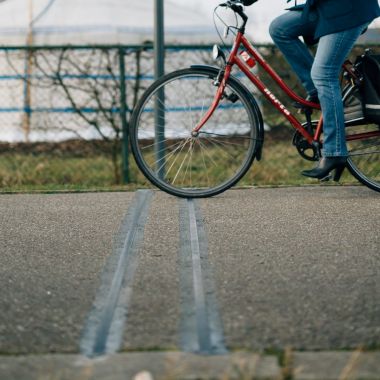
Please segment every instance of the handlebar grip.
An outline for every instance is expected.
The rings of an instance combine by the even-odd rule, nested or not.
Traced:
[[[218,4],[220,5],[218,6],[224,7],[228,7],[232,8],[234,6],[244,5],[245,6],[249,6],[258,1],[259,0],[230,0],[225,3]]]

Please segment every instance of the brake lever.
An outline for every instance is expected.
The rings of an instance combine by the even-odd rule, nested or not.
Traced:
[[[237,4],[238,3],[234,4],[231,4],[230,7],[232,10],[238,13],[242,12],[244,9],[243,5],[241,4]]]

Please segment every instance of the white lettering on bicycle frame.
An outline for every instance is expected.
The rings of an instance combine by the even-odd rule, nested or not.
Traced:
[[[271,99],[272,99],[274,103],[278,104],[281,110],[288,116],[291,114],[286,108],[275,96],[271,91],[266,88],[265,87],[264,91],[270,98]]]

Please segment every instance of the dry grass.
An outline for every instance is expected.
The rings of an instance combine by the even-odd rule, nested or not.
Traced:
[[[53,153],[45,152],[39,154],[16,152],[18,153],[5,152],[0,155],[0,192],[17,191],[32,191],[36,190],[53,191],[68,190],[72,191],[85,190],[133,190],[137,187],[149,187],[150,185],[137,168],[132,157],[130,159],[130,172],[131,184],[127,186],[115,184],[115,180],[112,163],[107,155],[100,152],[96,155],[92,154],[80,157],[74,154],[57,155]],[[313,167],[314,163],[303,160],[291,143],[290,138],[282,140],[269,139],[264,143],[263,157],[260,162],[255,161],[249,171],[238,185],[243,186],[266,186],[297,185],[310,184],[319,182],[302,177],[299,172],[304,169]],[[343,183],[357,183],[347,172],[343,179]]]

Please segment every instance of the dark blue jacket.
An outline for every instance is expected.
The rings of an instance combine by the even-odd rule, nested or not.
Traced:
[[[318,22],[315,34],[315,38],[353,28],[371,21],[380,15],[380,9],[378,0],[308,0],[304,9],[303,14],[304,17],[312,17],[312,13],[317,12]]]

